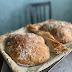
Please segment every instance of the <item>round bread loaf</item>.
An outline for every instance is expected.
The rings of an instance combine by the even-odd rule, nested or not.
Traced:
[[[13,60],[17,63],[21,65],[28,65],[32,66],[33,65],[37,65],[47,61],[49,59],[50,55],[49,48],[46,46],[43,38],[35,34],[31,33],[26,33],[24,34],[20,35],[22,34],[17,34],[9,36],[6,42],[6,51]]]
[[[64,21],[59,21],[53,20],[49,20],[49,22],[48,22],[39,28],[39,30],[46,31],[50,32],[54,37],[56,40],[62,43],[66,43],[72,40],[72,24]]]

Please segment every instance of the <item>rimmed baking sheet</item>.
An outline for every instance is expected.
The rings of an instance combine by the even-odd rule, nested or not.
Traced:
[[[37,66],[28,67],[24,66],[20,66],[13,61],[9,55],[5,52],[5,48],[3,44],[5,43],[3,43],[5,39],[6,38],[11,34],[20,34],[28,32],[30,32],[26,29],[28,28],[24,28],[24,27],[14,32],[5,34],[1,36],[0,37],[0,51],[2,54],[4,58],[8,64],[14,72],[37,72],[41,71],[50,66],[54,63],[61,59],[63,57],[67,56],[72,50],[72,44],[71,46],[72,42],[70,42],[66,44],[63,44],[68,47],[68,51],[65,52],[61,54],[57,55],[53,54],[55,53],[50,53],[51,55],[50,59],[45,63],[42,64]]]

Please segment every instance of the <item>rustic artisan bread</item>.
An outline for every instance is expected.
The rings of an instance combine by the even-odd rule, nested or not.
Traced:
[[[14,34],[8,37],[8,39],[6,41],[6,51],[13,60],[17,63],[21,65],[28,65],[32,66],[33,65],[37,65],[47,61],[49,59],[50,55],[49,48],[46,46],[43,38],[35,34],[31,33],[27,33],[23,34],[22,35],[20,34]]]
[[[37,34],[43,37],[45,40],[50,49],[50,51],[56,53],[54,54],[59,54],[64,52],[68,50],[68,48],[62,45],[50,32],[43,29],[42,31],[42,28],[45,24],[49,22],[49,20],[44,22],[36,24],[31,24],[27,25],[28,29]],[[46,29],[46,28],[45,27],[45,29]]]
[[[56,40],[62,43],[66,43],[72,40],[72,34],[71,30],[72,32],[72,27],[71,23],[70,23],[63,21],[52,20],[48,20],[46,21],[41,23],[35,24],[31,25],[33,24],[31,24],[27,26],[30,30],[35,31],[42,31],[49,32],[53,35]]]
[[[55,53],[56,54],[60,54],[68,50],[68,48],[64,46],[56,40],[55,39],[49,32],[40,31],[36,33],[41,36],[45,39],[46,43],[50,49],[50,51]]]

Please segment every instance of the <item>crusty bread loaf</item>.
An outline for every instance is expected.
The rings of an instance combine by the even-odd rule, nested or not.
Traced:
[[[66,43],[72,40],[72,34],[71,30],[72,32],[72,27],[71,23],[63,21],[52,20],[48,20],[46,21],[41,23],[35,24],[31,25],[33,24],[31,24],[27,26],[30,30],[35,31],[33,30],[38,31],[42,31],[49,32],[53,35],[56,40],[62,43]]]
[[[71,33],[72,29],[72,25],[70,23],[62,21],[50,20],[50,21],[42,26],[41,26],[39,30],[48,31],[53,35],[55,39],[62,43],[66,43],[72,40],[72,31]]]
[[[35,34],[31,33],[23,33],[25,34],[20,35],[22,34],[14,34],[8,37],[7,41],[6,42],[6,51],[9,55],[16,63],[24,65],[28,65],[32,66],[33,65],[37,65],[47,61],[49,59],[50,55],[49,48],[46,46],[43,38]]]
[[[50,49],[50,51],[55,53],[56,54],[60,54],[68,50],[68,48],[64,46],[56,40],[54,38],[49,32],[40,31],[36,33],[41,36],[45,39],[46,43]]]

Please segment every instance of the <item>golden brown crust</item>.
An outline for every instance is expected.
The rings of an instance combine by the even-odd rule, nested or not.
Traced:
[[[53,40],[57,40],[48,32],[40,31],[38,31],[37,34],[43,37],[44,36],[45,36]]]
[[[63,52],[68,50],[68,48],[64,46],[56,40],[54,38],[51,34],[47,32],[39,31],[37,34],[41,36],[46,40],[47,44],[49,47],[51,52],[55,52],[53,53],[58,54],[63,53]]]
[[[35,24],[31,24],[27,25],[27,28],[32,31],[35,32],[40,31],[38,30],[40,26],[41,25]]]
[[[24,65],[37,65],[47,61],[49,58],[50,57],[49,48],[46,46],[43,38],[35,34],[31,33],[27,33],[22,35],[18,34],[14,35],[8,37],[7,41],[6,42],[6,50],[7,52],[16,63]]]
[[[72,40],[72,34],[71,30],[72,32],[72,27],[71,23],[63,21],[52,20],[51,18],[51,20],[47,20],[47,21],[41,23],[35,24],[31,25],[33,24],[27,25],[27,26],[30,30],[34,32],[41,31],[49,32],[53,35],[56,40],[62,43],[66,43]]]

